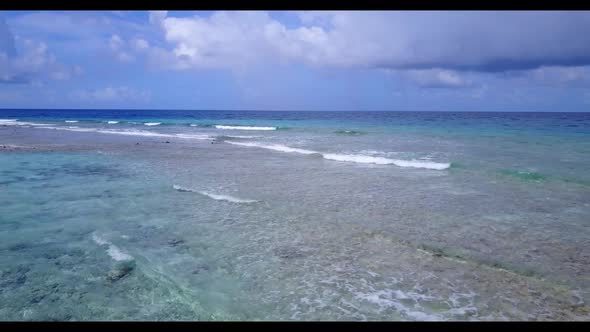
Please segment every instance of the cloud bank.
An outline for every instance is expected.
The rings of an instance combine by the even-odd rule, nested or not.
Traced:
[[[182,69],[191,68],[223,67],[228,68],[264,61],[301,62],[314,66],[330,66],[421,70],[434,68],[459,71],[497,72],[538,68],[544,66],[580,66],[590,64],[590,35],[579,31],[590,31],[590,12],[428,12],[374,12],[368,11],[308,12],[298,13],[299,27],[288,27],[265,12],[216,12],[209,16],[171,17],[164,12],[150,13],[150,22],[160,27],[170,47],[167,60],[174,59],[174,67]]]
[[[586,110],[590,84],[590,12],[528,11],[445,12],[347,11],[258,12],[245,11],[184,12],[153,11],[148,12],[5,12],[6,23],[0,19],[0,87],[3,101],[37,99],[41,105],[43,92],[54,96],[56,105],[66,100],[75,105],[126,105],[130,100],[164,108],[179,104],[183,107],[293,109],[378,109],[452,107],[505,109],[513,106],[552,109],[564,103],[579,110]]]
[[[49,52],[46,43],[42,42],[38,42],[28,39],[15,38],[3,20],[0,20],[0,83],[19,84],[24,84],[33,83],[38,80],[50,79],[55,80],[66,80],[83,72],[80,66],[69,66],[59,63],[56,59],[54,55]],[[17,41],[20,47],[21,52],[17,52]]]

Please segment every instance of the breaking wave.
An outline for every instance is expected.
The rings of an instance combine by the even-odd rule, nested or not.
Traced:
[[[277,127],[273,127],[267,126],[266,127],[262,126],[240,126],[220,125],[215,125],[215,128],[219,129],[232,130],[251,130],[268,131],[277,130]]]
[[[245,199],[239,198],[227,195],[209,193],[204,191],[200,191],[189,188],[184,187],[177,185],[173,185],[174,189],[180,192],[191,192],[198,193],[202,195],[206,196],[215,200],[221,200],[230,202],[235,203],[252,203],[259,202],[255,200]]]
[[[308,155],[313,154],[320,154],[324,159],[345,162],[349,162],[367,164],[371,164],[386,165],[390,164],[402,167],[423,168],[437,170],[443,170],[450,167],[450,163],[440,163],[428,161],[391,159],[387,158],[353,154],[343,154],[323,153],[311,150],[295,148],[277,144],[265,144],[254,142],[242,142],[226,141],[226,143],[243,146],[263,148],[265,149],[283,152],[288,152],[304,154]]]

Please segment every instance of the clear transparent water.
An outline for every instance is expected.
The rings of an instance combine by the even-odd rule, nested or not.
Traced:
[[[19,119],[20,124],[0,124],[0,163],[0,320],[524,320],[585,320],[589,319],[590,233],[589,116],[585,114],[387,114],[268,112],[192,113],[193,118],[167,113],[85,113],[81,111],[12,111],[0,114],[2,119]],[[448,169],[433,169],[330,160],[322,157],[331,154],[452,164]],[[281,127],[275,131],[219,130],[215,124]],[[296,148],[317,152],[309,154],[268,149],[259,145]],[[142,122],[163,122],[158,126],[145,126]],[[252,147],[227,142],[257,143]],[[89,120],[65,124],[64,119]],[[121,122],[107,125],[107,119]]]

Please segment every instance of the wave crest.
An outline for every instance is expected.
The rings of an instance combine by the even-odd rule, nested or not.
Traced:
[[[310,150],[295,148],[290,147],[278,144],[265,144],[253,142],[246,142],[224,141],[229,144],[238,145],[252,147],[257,147],[276,151],[297,153],[309,155],[310,154],[319,154],[319,152]]]
[[[191,192],[198,193],[202,195],[206,196],[215,200],[221,200],[230,202],[235,203],[254,203],[258,202],[257,200],[243,199],[227,195],[208,193],[210,192],[200,191],[196,190],[177,185],[173,185],[174,189],[180,192]]]
[[[437,170],[443,170],[450,167],[450,163],[440,163],[428,161],[391,159],[382,157],[376,157],[363,155],[349,154],[345,154],[323,153],[311,150],[295,148],[277,144],[265,144],[254,142],[246,142],[224,141],[230,144],[250,147],[254,147],[283,152],[288,152],[304,154],[308,155],[313,154],[320,154],[324,159],[337,161],[370,164],[386,165],[390,164],[402,167],[423,168]]]
[[[427,161],[413,160],[408,160],[392,159],[381,157],[376,157],[360,155],[338,154],[323,154],[323,158],[330,160],[349,162],[362,163],[383,165],[392,164],[401,167],[426,168],[427,169],[442,170],[446,169],[450,167],[450,163],[440,163]]]
[[[268,131],[277,130],[277,127],[263,126],[240,126],[220,125],[215,125],[215,128],[219,129],[232,130],[253,130]]]

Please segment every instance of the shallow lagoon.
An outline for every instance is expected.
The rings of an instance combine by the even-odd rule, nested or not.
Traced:
[[[447,123],[428,132],[418,119],[414,130],[399,131],[342,120],[329,127],[315,119],[308,129],[304,124],[282,130],[245,130],[175,124],[155,126],[125,123],[66,123],[53,119],[26,119],[30,123],[48,123],[51,128],[29,125],[0,125],[0,164],[0,319],[5,320],[516,320],[588,320],[590,285],[589,181],[586,167],[589,160],[587,135],[577,127],[557,126],[562,129],[547,133],[544,126],[534,127],[529,134],[516,135],[488,124],[486,132],[475,133]],[[321,155],[334,154],[451,164],[448,168],[438,169],[330,160]],[[321,152],[309,154],[232,144],[228,141]],[[280,126],[271,119],[242,120],[249,126]],[[358,135],[342,134],[341,129],[363,133]],[[127,132],[123,134],[100,132],[96,129]],[[223,124],[238,125],[242,122],[228,119]]]

